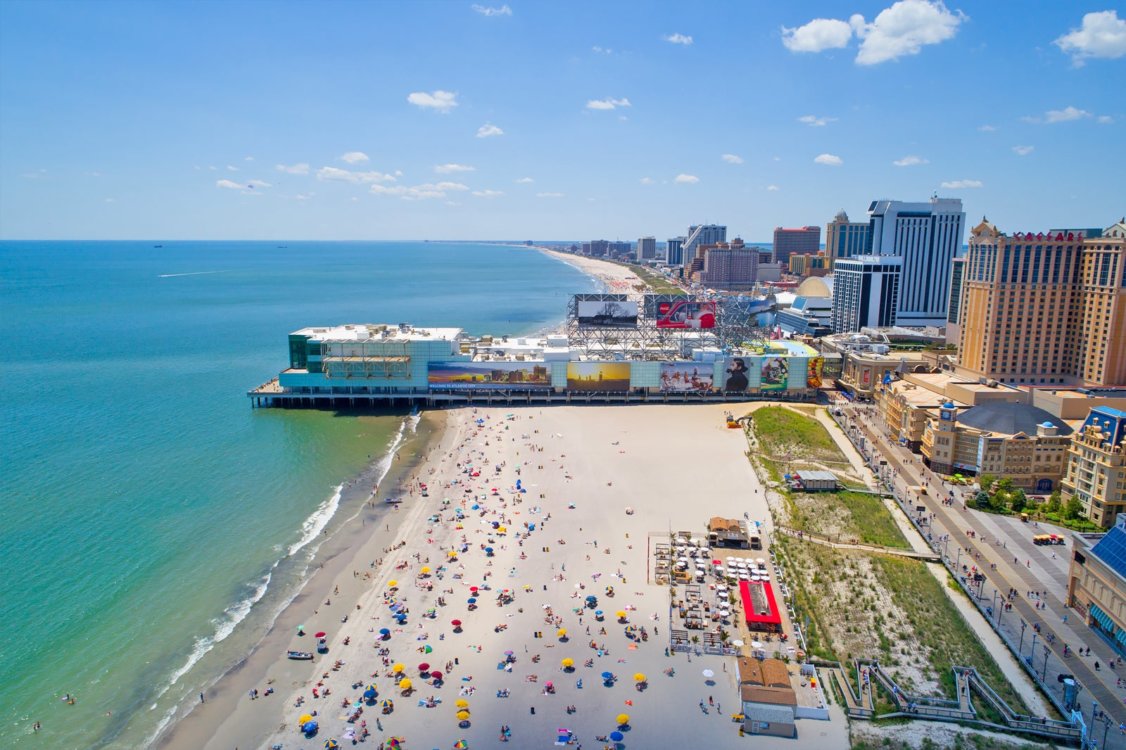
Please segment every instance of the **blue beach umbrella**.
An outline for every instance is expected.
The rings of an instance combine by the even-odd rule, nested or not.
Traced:
[[[316,733],[318,729],[318,723],[315,721],[310,721],[302,726],[302,732],[308,735],[311,735]]]
[[[624,738],[624,734],[618,731],[613,731],[609,736],[611,740],[615,742],[621,742]]]
[[[476,597],[471,597],[467,599],[467,603],[470,604],[475,604],[477,601]]]
[[[604,671],[601,675],[603,680],[610,680],[614,677],[612,673],[608,671]]]
[[[364,700],[369,701],[373,701],[377,698],[378,694],[373,685],[369,687],[363,694]]]

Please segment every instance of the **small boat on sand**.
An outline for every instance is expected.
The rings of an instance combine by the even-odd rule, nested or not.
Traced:
[[[314,657],[313,653],[293,650],[289,650],[287,653],[287,658],[294,660],[312,660]]]

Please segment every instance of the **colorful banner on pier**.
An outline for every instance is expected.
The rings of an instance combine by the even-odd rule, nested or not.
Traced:
[[[711,301],[700,301],[687,299],[670,302],[660,302],[657,307],[656,327],[667,329],[713,329],[716,325],[716,303]]]
[[[630,384],[630,364],[626,362],[567,362],[567,390],[578,392],[625,392],[629,390]]]
[[[788,363],[785,357],[770,356],[762,358],[760,389],[764,391],[781,391],[787,389],[789,380]]]
[[[812,388],[821,388],[823,380],[824,357],[814,357],[809,359],[808,366],[807,387]]]
[[[750,384],[750,373],[749,365],[753,360],[749,357],[735,357],[728,360],[725,373],[724,391],[730,393],[742,393],[747,391]]]
[[[638,306],[637,302],[627,301],[603,300],[599,301],[587,300],[576,300],[576,315],[579,326],[597,328],[632,328],[637,326],[638,316]]]
[[[660,370],[660,391],[665,392],[694,392],[703,393],[710,392],[713,388],[713,363],[693,363],[661,363]]]
[[[494,389],[503,390],[551,387],[551,375],[549,367],[544,363],[512,362],[467,362],[463,363],[431,363],[428,370],[428,382],[432,388],[466,389]]]

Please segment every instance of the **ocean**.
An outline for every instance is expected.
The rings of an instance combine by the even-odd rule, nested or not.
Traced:
[[[561,322],[570,293],[598,291],[596,281],[538,251],[490,245],[407,242],[163,242],[7,242],[0,242],[0,316],[6,353],[0,369],[0,571],[0,619],[9,633],[0,643],[0,747],[131,748],[142,747],[176,710],[243,655],[292,596],[319,544],[332,529],[341,485],[398,446],[411,420],[404,414],[354,415],[329,412],[252,409],[245,394],[288,364],[287,333],[307,325],[382,322],[465,327],[470,333],[529,334]]]

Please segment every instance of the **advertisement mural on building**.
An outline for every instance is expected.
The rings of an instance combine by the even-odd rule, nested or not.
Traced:
[[[665,392],[710,392],[713,387],[713,368],[711,363],[661,363],[660,370],[660,391]]]
[[[607,391],[620,392],[628,391],[630,386],[630,364],[625,362],[567,362],[567,389],[571,391],[586,392],[603,392]]]
[[[724,391],[731,393],[741,393],[747,391],[749,384],[749,370],[748,361],[751,359],[747,357],[736,357],[729,360],[725,369],[726,376],[724,386]]]
[[[630,301],[607,301],[577,300],[576,305],[576,316],[580,326],[603,328],[631,328],[637,326],[638,312],[638,303]]]
[[[788,363],[784,357],[766,357],[762,359],[761,372],[761,391],[778,391],[788,389]]]
[[[811,388],[821,388],[823,380],[824,357],[815,357],[809,359],[808,366],[807,386]]]
[[[550,387],[551,383],[550,371],[546,363],[510,362],[467,362],[463,363],[430,363],[428,371],[428,381],[431,387],[457,389],[520,389]]]
[[[656,328],[677,329],[714,329],[716,324],[716,303],[711,301],[700,301],[686,299],[669,302],[658,303],[656,323]]]

